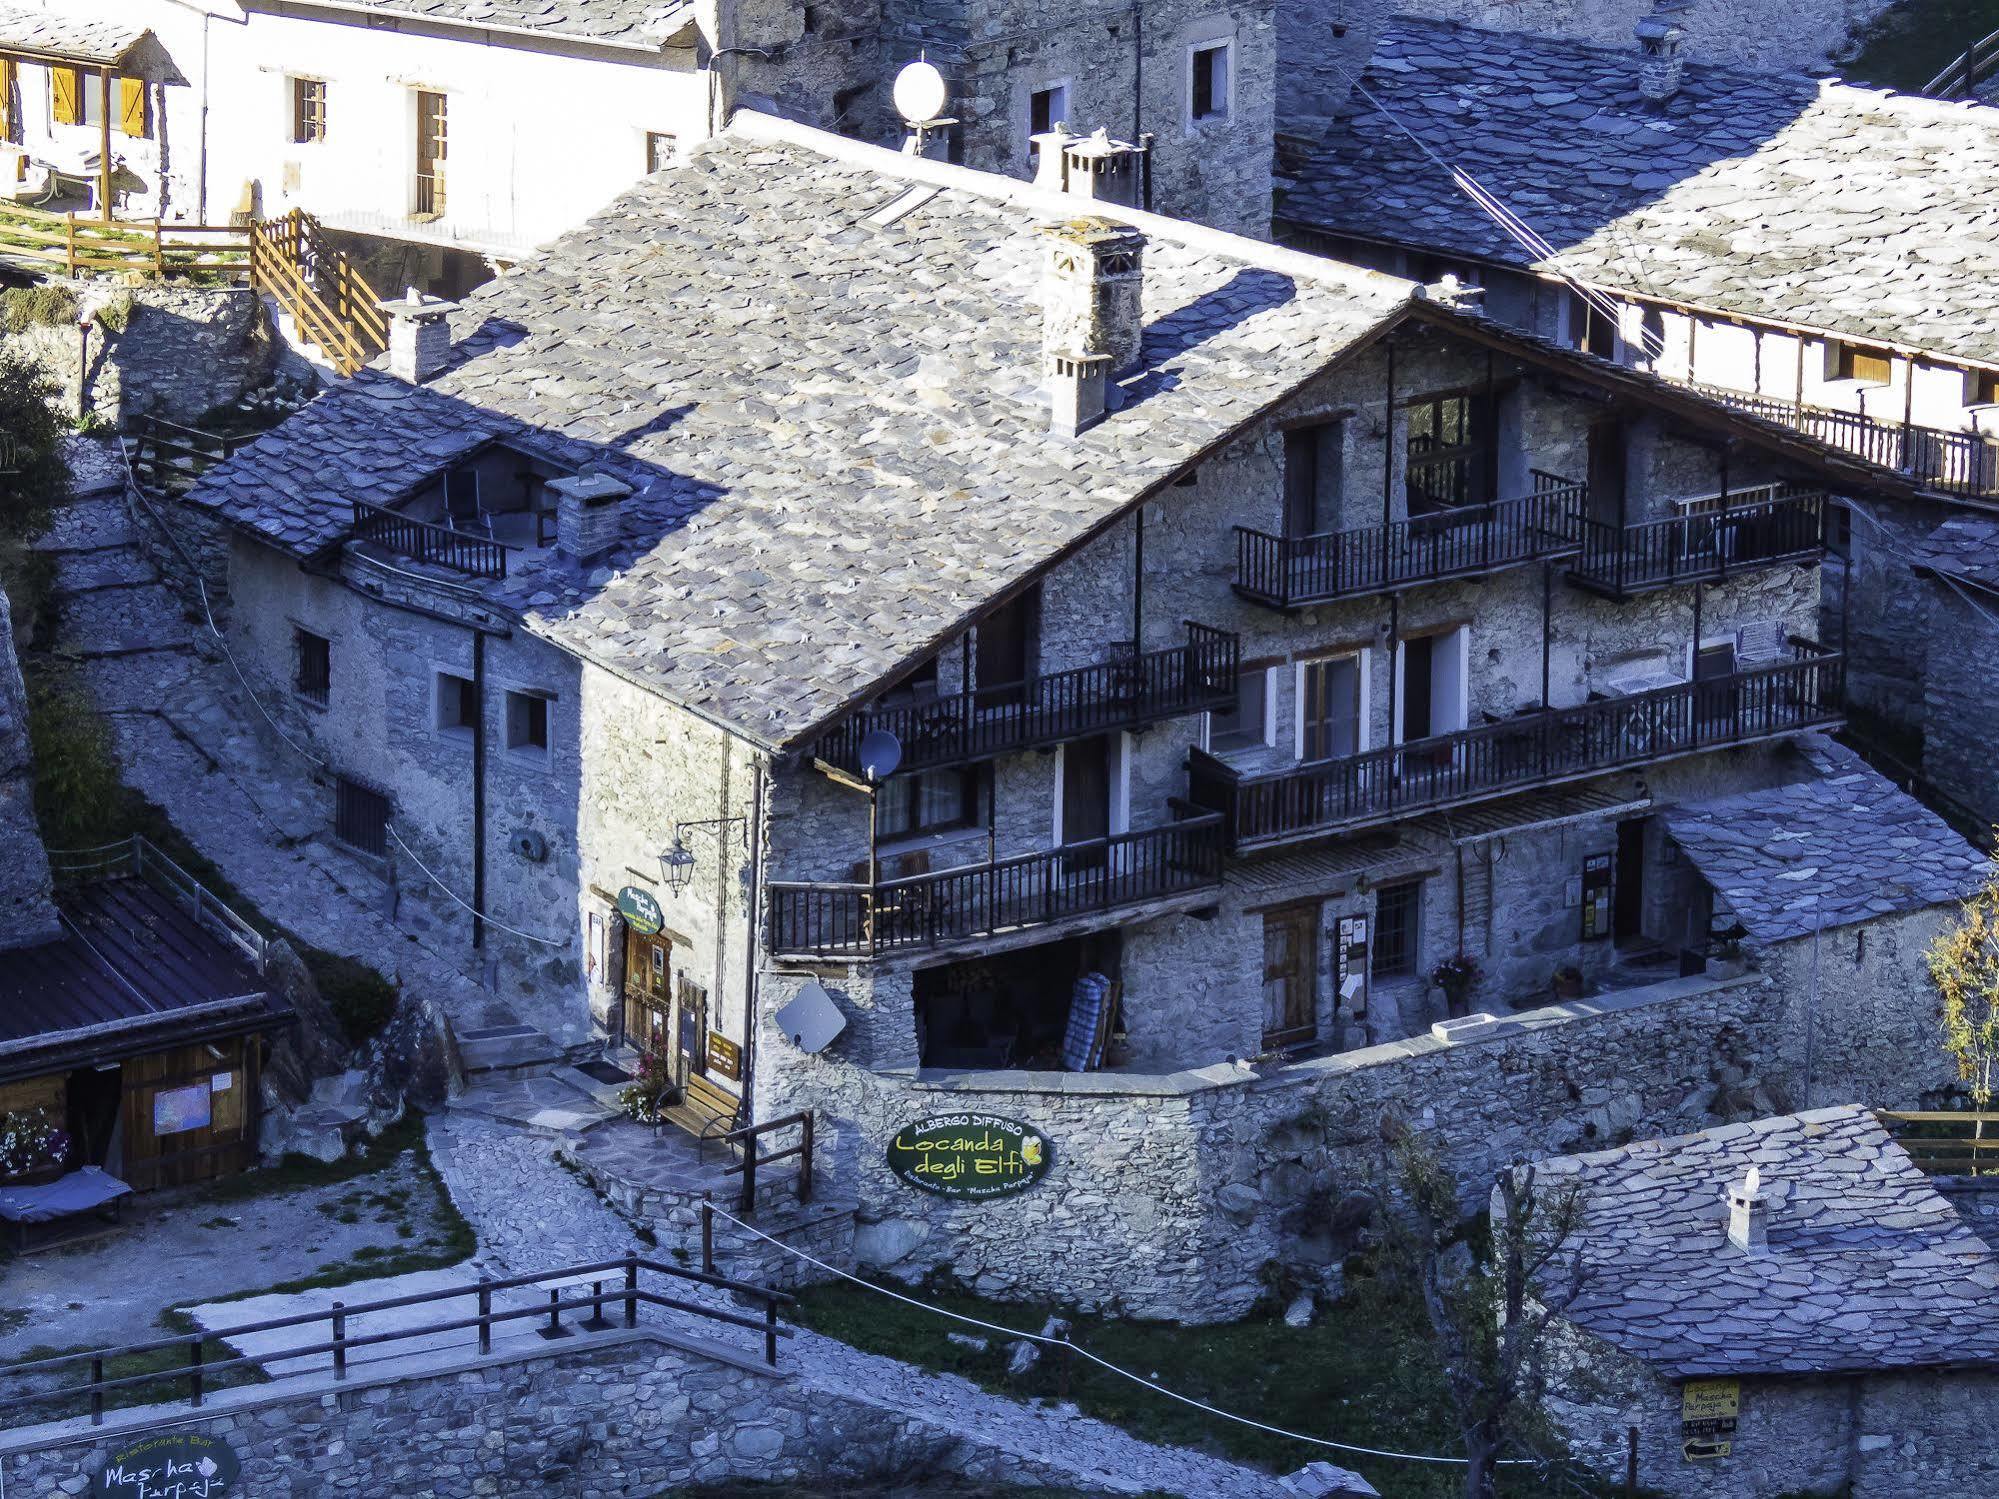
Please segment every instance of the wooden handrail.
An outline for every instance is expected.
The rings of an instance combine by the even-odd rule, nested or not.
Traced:
[[[1942,99],[1958,99],[1972,96],[1979,86],[1999,70],[1999,31],[1995,31],[1971,45],[1925,85],[1921,91],[1925,95]]]

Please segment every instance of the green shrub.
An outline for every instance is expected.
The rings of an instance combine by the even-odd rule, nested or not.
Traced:
[[[131,292],[122,292],[98,308],[94,314],[96,322],[113,334],[123,334],[129,326],[136,311],[136,304]]]
[[[307,945],[301,948],[301,955],[322,997],[339,1021],[351,1046],[362,1046],[381,1032],[393,1014],[398,996],[396,986],[376,970],[356,960]]]
[[[115,840],[126,832],[121,779],[107,726],[81,690],[61,680],[41,679],[30,687],[29,729],[34,767],[34,804],[44,843],[53,850],[91,847]]]
[[[63,282],[48,282],[20,288],[11,288],[0,293],[0,326],[10,333],[21,333],[35,326],[74,326],[77,320],[78,306],[75,290]]]

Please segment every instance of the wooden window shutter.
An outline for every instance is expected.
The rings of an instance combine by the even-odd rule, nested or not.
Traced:
[[[13,101],[16,78],[16,64],[12,58],[0,58],[0,139],[12,141],[14,134],[15,117]]]
[[[79,71],[73,67],[57,66],[50,69],[54,121],[59,124],[76,124],[80,121],[81,79]]]
[[[123,133],[128,137],[143,138],[147,133],[147,108],[146,85],[143,79],[119,78],[120,122]]]

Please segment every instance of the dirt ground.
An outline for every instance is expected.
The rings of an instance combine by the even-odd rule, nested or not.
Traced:
[[[145,1194],[126,1199],[123,1223],[95,1228],[85,1238],[0,1259],[0,1363],[23,1358],[31,1351],[142,1342],[161,1336],[159,1317],[167,1308],[248,1294],[309,1279],[324,1284],[455,1262],[471,1252],[463,1224],[442,1194],[417,1134],[400,1134],[356,1161],[332,1168],[297,1162],[208,1185]]]

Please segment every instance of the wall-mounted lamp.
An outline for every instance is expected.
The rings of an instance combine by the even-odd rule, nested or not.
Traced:
[[[672,844],[658,856],[662,879],[672,894],[678,895],[684,891],[691,881],[697,865],[697,857],[684,841],[684,830],[696,828],[713,829],[719,841],[726,826],[733,823],[742,825],[742,844],[747,848],[747,816],[724,816],[715,818],[674,823]]]

